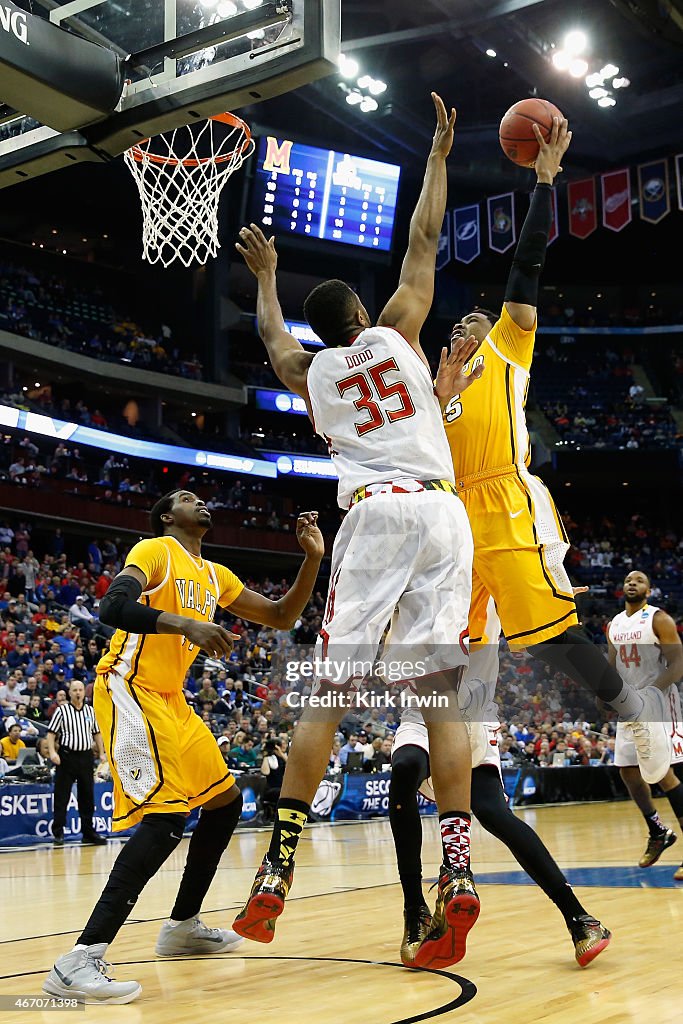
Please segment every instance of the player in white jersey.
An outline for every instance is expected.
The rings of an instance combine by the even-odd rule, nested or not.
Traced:
[[[335,729],[363,678],[370,674],[387,620],[392,619],[392,661],[401,656],[406,679],[416,678],[419,691],[439,698],[425,711],[432,749],[432,773],[441,822],[443,858],[431,943],[425,947],[423,965],[447,966],[463,958],[467,933],[479,914],[479,902],[469,868],[470,764],[468,737],[457,707],[457,684],[467,660],[465,641],[471,588],[472,536],[463,504],[455,494],[453,468],[428,363],[418,337],[432,303],[436,252],[446,205],[446,158],[452,147],[455,111],[448,115],[440,98],[433,93],[437,124],[421,193],[411,220],[408,246],[397,290],[382,311],[375,327],[356,293],[341,281],[326,281],[313,290],[303,306],[307,321],[327,348],[312,356],[286,331],[277,295],[274,239],[267,240],[256,225],[241,230],[238,247],[258,281],[257,311],[259,330],[276,373],[289,389],[305,398],[316,431],[325,437],[339,475],[338,501],[347,514],[335,540],[327,605],[316,649],[317,666],[311,696],[334,706],[321,714],[309,707],[298,722],[283,782],[272,840],[245,906],[233,925],[241,935],[268,943],[292,881],[296,845],[326,767]],[[463,340],[450,355],[443,349],[437,379],[467,388],[482,371],[466,376],[461,369],[473,351],[474,339]]]
[[[609,659],[624,680],[639,688],[654,684],[664,689],[669,714],[661,724],[670,752],[670,762],[660,779],[653,779],[665,793],[683,829],[683,785],[670,765],[683,765],[683,719],[678,685],[683,678],[683,647],[673,619],[663,610],[649,604],[650,584],[648,576],[640,571],[631,571],[624,580],[625,610],[614,617],[608,627]],[[650,786],[643,777],[633,736],[640,724],[636,722],[618,722],[615,747],[615,763],[632,798],[645,818],[649,832],[647,847],[639,862],[641,868],[651,867],[666,849],[676,841],[677,835],[663,823],[653,804]],[[675,872],[674,879],[683,880],[683,864]]]
[[[581,905],[566,878],[537,834],[510,809],[504,793],[498,739],[500,728],[495,692],[499,671],[499,640],[501,627],[493,599],[489,598],[486,613],[486,626],[482,641],[471,653],[468,668],[459,691],[460,703],[469,726],[472,761],[472,811],[483,827],[506,845],[521,866],[559,909],[571,934],[577,962],[584,968],[608,946],[612,934]],[[413,967],[418,950],[431,928],[431,916],[423,897],[421,854],[422,828],[417,799],[418,791],[433,800],[429,776],[429,740],[422,715],[416,707],[409,707],[403,711],[392,749],[392,769],[389,790],[389,813],[404,901],[404,931],[400,953],[404,966]]]

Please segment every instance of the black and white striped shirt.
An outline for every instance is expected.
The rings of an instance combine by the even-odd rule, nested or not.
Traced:
[[[61,746],[74,751],[88,751],[92,748],[93,736],[100,732],[92,706],[85,704],[78,710],[73,704],[65,702],[57,707],[50,721],[49,731],[59,736]]]

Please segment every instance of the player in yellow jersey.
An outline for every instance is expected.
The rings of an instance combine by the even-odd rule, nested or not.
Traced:
[[[237,616],[276,629],[290,630],[310,598],[325,548],[314,511],[298,516],[297,537],[306,557],[290,590],[275,602],[248,588],[231,571],[202,557],[201,540],[211,525],[211,515],[203,501],[190,491],[176,490],[162,497],[150,511],[154,539],[140,541],[130,551],[124,568],[111,585],[100,606],[100,620],[117,629],[98,667],[94,703],[114,781],[113,831],[139,825],[118,856],[99,901],[74,948],[58,959],[44,984],[44,991],[85,1002],[128,1003],[141,993],[138,982],[117,982],[108,977],[103,955],[132,910],[144,886],[164,864],[182,838],[186,815],[196,806],[203,808],[192,836],[175,905],[157,940],[156,953],[168,956],[210,954],[235,948],[243,941],[235,932],[205,926],[197,915],[240,816],[242,797],[209,729],[186,702],[183,692],[184,677],[201,649],[215,658],[230,654],[235,636],[212,620],[219,605]]]
[[[656,722],[666,711],[663,693],[652,686],[639,691],[624,683],[579,626],[571,582],[562,563],[569,546],[563,525],[550,495],[542,481],[528,472],[530,452],[525,410],[535,338],[538,286],[552,221],[551,188],[572,137],[566,120],[555,119],[548,143],[534,125],[540,152],[535,164],[537,182],[513,260],[501,316],[478,307],[452,328],[451,343],[471,337],[478,345],[463,373],[484,366],[478,385],[459,396],[450,394],[437,373],[435,390],[440,401],[454,465],[456,488],[466,507],[474,538],[473,582],[469,624],[471,646],[483,642],[488,599],[492,595],[508,644],[525,648],[552,667],[588,687],[625,719]],[[639,730],[639,753],[655,777],[667,756],[645,725]],[[462,706],[465,714],[476,720],[478,708]],[[443,349],[440,368],[446,368],[447,352]]]

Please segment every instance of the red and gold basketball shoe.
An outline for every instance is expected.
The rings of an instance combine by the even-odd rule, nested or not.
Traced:
[[[431,930],[432,926],[432,916],[427,906],[424,904],[420,907],[404,911],[404,931],[400,951],[401,960],[405,967],[415,967],[415,957],[420,946]]]
[[[573,920],[570,930],[575,949],[575,957],[579,966],[586,967],[608,946],[611,938],[611,932],[597,920],[588,915],[583,915]]]
[[[683,864],[681,864],[676,870],[673,875],[673,879],[677,881],[683,881]]]
[[[414,966],[441,969],[458,962],[465,956],[467,935],[479,916],[480,902],[474,884],[473,876],[469,870],[458,870],[442,864],[438,882],[438,894],[430,932],[422,942],[414,957]]]
[[[656,836],[650,836],[644,853],[639,862],[639,868],[646,868],[655,864],[659,859],[664,851],[671,846],[677,841],[677,836],[672,829],[667,829]]]
[[[243,937],[268,944],[274,938],[276,921],[284,909],[285,900],[292,884],[294,867],[293,861],[287,864],[281,861],[271,861],[266,854],[255,878],[250,895],[242,911],[238,914],[233,923],[233,930]]]

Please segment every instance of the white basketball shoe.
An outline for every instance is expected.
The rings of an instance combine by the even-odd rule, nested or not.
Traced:
[[[639,718],[628,722],[637,753],[639,767],[644,781],[650,784],[658,783],[666,774],[671,764],[671,741],[667,723],[671,720],[666,695],[656,686],[647,686],[640,691],[645,705]]]
[[[143,989],[137,981],[117,982],[107,975],[107,970],[112,966],[103,959],[108,944],[101,943],[70,951],[57,959],[43,986],[43,991],[54,996],[70,999],[75,999],[79,1002],[93,1004],[126,1004],[137,998]]]
[[[161,928],[155,949],[156,955],[165,956],[201,955],[223,952],[231,952],[243,944],[244,939],[234,931],[209,927],[196,917],[173,926],[167,921]]]

